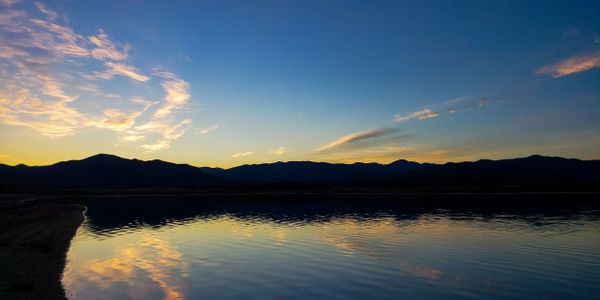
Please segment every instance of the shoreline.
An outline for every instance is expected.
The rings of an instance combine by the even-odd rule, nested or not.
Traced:
[[[62,204],[41,202],[30,199],[23,202],[23,198],[15,197],[9,200],[5,198],[1,200],[3,205],[0,209],[0,271],[0,299],[67,299],[62,284],[62,277],[66,262],[67,254],[72,240],[85,218],[84,214],[85,206],[77,204]]]

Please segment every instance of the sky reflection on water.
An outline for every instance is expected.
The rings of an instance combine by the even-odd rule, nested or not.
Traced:
[[[63,282],[68,296],[73,299],[135,299],[260,298],[429,298],[520,298],[524,297],[561,298],[592,298],[600,293],[600,222],[595,215],[561,216],[542,214],[482,216],[474,213],[434,212],[407,215],[393,210],[388,212],[311,215],[287,218],[285,213],[269,218],[255,212],[242,215],[223,212],[206,214],[206,210],[196,211],[198,217],[182,218],[166,217],[161,221],[139,217],[128,218],[121,226],[103,226],[102,214],[94,214],[92,204],[87,222],[78,232],[72,243]]]

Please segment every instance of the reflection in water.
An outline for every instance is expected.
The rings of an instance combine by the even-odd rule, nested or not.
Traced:
[[[157,236],[146,233],[142,233],[134,238],[114,244],[107,256],[103,255],[104,247],[94,248],[105,245],[96,245],[91,249],[84,249],[80,251],[92,250],[92,257],[86,255],[82,258],[70,256],[69,267],[63,277],[63,283],[67,286],[73,287],[71,297],[84,298],[85,293],[93,293],[106,296],[105,291],[109,291],[116,286],[125,285],[128,289],[126,296],[133,298],[146,298],[152,295],[153,289],[157,287],[161,289],[164,295],[163,299],[183,299],[182,281],[187,275],[189,263],[182,260],[182,254],[173,247],[166,241]],[[78,247],[87,245],[75,243],[70,251],[75,252],[79,251]]]
[[[521,298],[534,295],[541,298],[590,298],[600,293],[600,223],[597,210],[587,207],[529,211],[522,213],[501,210],[490,213],[459,209],[434,209],[415,206],[387,206],[371,202],[369,209],[348,203],[340,210],[323,205],[289,203],[285,206],[271,203],[251,205],[247,202],[220,204],[183,200],[158,201],[123,199],[112,201],[88,201],[88,219],[72,242],[63,281],[68,297],[75,299],[98,299],[297,298]]]

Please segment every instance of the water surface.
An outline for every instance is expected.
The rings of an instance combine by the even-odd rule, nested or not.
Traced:
[[[347,201],[343,199],[268,201],[253,199],[228,202],[191,199],[142,199],[96,199],[88,202],[88,218],[72,242],[63,281],[68,297],[72,299],[195,299],[203,298],[272,299],[302,298],[307,299],[393,299],[470,298],[477,299],[510,298],[541,298],[546,299],[593,298],[600,296],[600,223],[597,210],[588,207],[515,210],[500,208],[471,209],[469,205],[449,208],[438,204],[423,206],[416,202],[400,205],[366,199]]]

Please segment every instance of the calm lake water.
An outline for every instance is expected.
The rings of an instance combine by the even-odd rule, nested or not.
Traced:
[[[458,298],[486,299],[509,298],[564,299],[600,298],[600,212],[595,208],[584,205],[531,205],[537,208],[513,209],[519,198],[507,205],[463,205],[449,207],[444,201],[401,201],[397,199],[346,198],[324,199],[314,196],[304,200],[300,196],[266,200],[256,196],[251,199],[132,198],[86,199],[88,218],[71,243],[63,281],[69,299],[273,299],[405,299]],[[503,199],[483,200],[492,203],[504,203]]]

